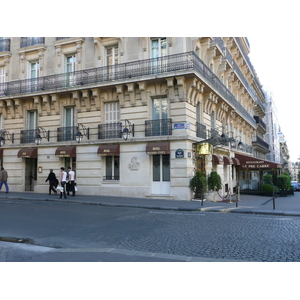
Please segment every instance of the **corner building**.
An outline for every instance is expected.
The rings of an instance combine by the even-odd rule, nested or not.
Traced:
[[[265,97],[254,69],[248,57],[250,46],[247,38],[233,37],[133,37],[127,38],[109,37],[2,37],[0,41],[0,135],[1,142],[0,155],[1,163],[9,173],[10,191],[48,193],[46,178],[51,167],[58,176],[60,167],[72,166],[76,173],[79,194],[160,198],[188,200],[192,197],[189,182],[196,168],[208,173],[215,169],[221,176],[224,189],[235,186],[240,180],[251,182],[251,174],[243,170],[237,155],[256,157],[263,162],[269,146],[264,140],[266,126],[263,121],[265,114]],[[206,140],[212,145],[212,151],[205,156],[199,152],[199,145]],[[215,143],[216,138],[230,137],[234,143]],[[128,133],[126,141],[123,135],[124,128]]]

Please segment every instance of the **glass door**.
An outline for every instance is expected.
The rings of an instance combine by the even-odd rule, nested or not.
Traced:
[[[161,155],[153,155],[152,159],[153,169],[152,193],[152,194],[156,194],[160,195],[167,194],[167,196],[170,192],[170,155],[168,154],[165,154]]]

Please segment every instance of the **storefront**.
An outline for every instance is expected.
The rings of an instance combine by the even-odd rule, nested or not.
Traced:
[[[282,165],[274,162],[273,162],[239,154],[235,153],[235,158],[239,161],[239,165],[236,165],[237,171],[238,184],[240,188],[241,193],[252,194],[257,194],[261,193],[261,187],[264,174],[269,174],[273,175],[273,178],[280,174]]]

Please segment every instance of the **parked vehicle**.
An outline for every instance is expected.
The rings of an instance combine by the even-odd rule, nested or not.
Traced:
[[[294,190],[299,190],[299,183],[296,181],[291,181],[291,185],[293,186]]]

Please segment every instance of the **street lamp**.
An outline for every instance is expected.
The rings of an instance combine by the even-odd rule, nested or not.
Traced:
[[[134,124],[130,124],[132,123],[127,119],[125,119],[125,126],[122,132],[122,136],[125,141],[126,141],[131,133],[134,138]]]
[[[42,138],[46,138],[48,142],[50,137],[50,133],[49,129],[47,132],[43,127],[39,127],[39,125],[36,129],[36,132],[35,136],[34,141],[38,146],[41,142]],[[42,132],[42,137],[41,135]]]
[[[81,143],[83,136],[86,136],[88,140],[89,138],[89,128],[86,128],[83,124],[79,123],[78,125],[77,132],[75,136],[75,139],[77,143]]]

